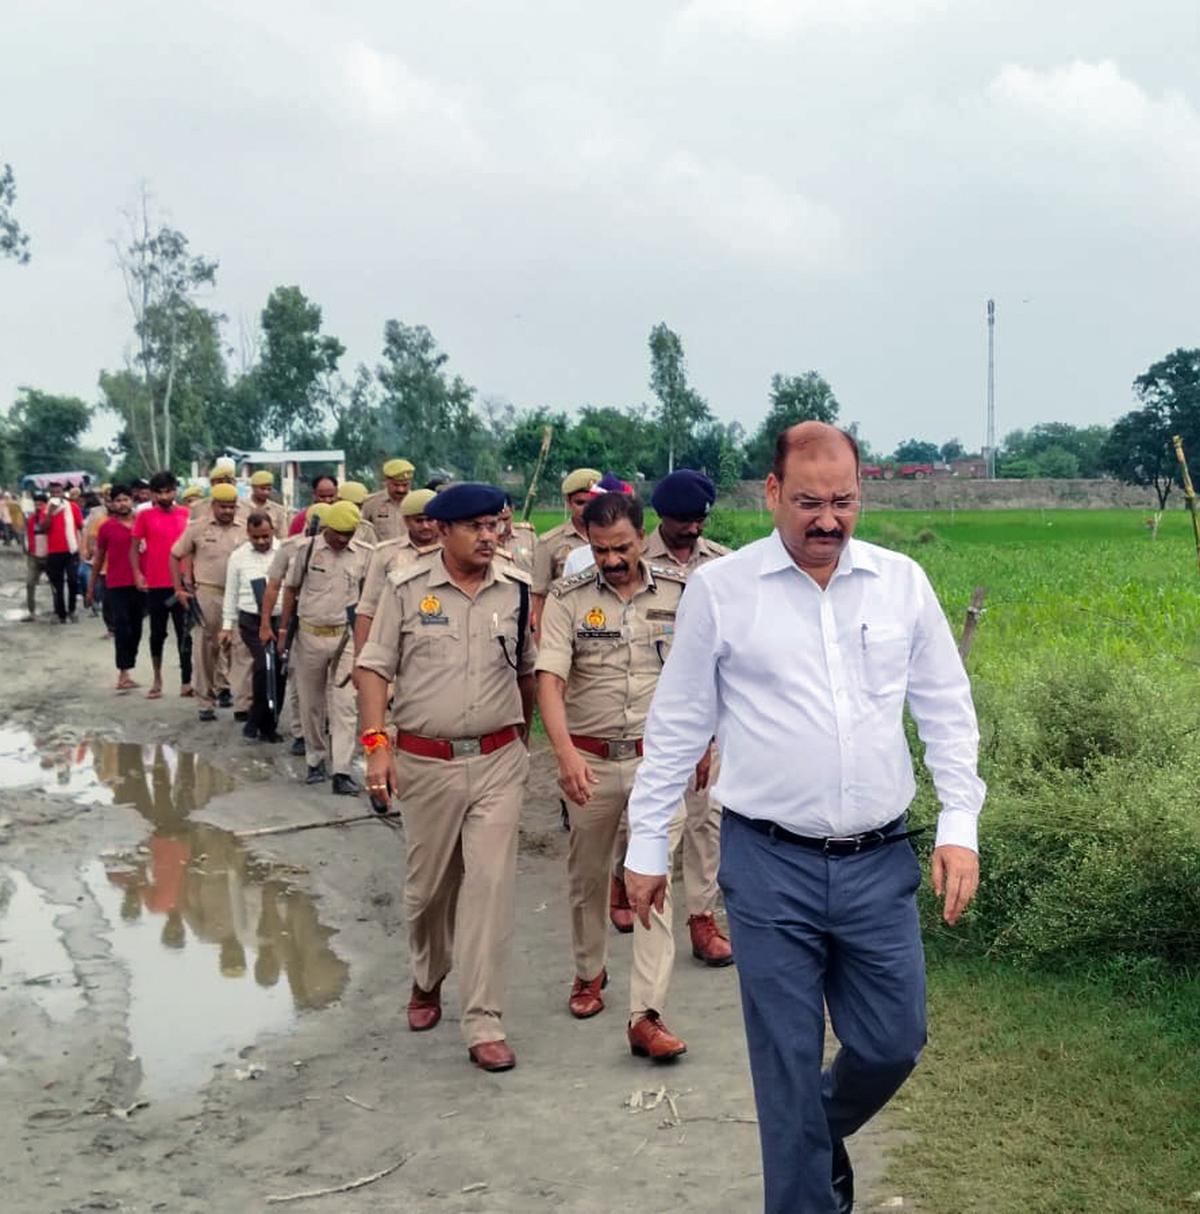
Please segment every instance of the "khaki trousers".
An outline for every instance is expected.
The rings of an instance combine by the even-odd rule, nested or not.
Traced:
[[[289,676],[286,682],[284,703],[291,736],[295,739],[304,737],[303,720],[300,712],[297,685],[297,679]]]
[[[234,701],[234,710],[240,712],[249,712],[253,705],[253,672],[254,662],[253,655],[243,640],[239,631],[235,626],[229,656],[230,665],[229,682]]]
[[[681,858],[685,904],[688,917],[716,913],[718,893],[717,876],[720,858],[721,807],[710,794],[719,771],[719,755],[715,751],[708,785],[703,792],[696,792],[694,772],[684,798],[685,814],[682,827]],[[628,839],[627,821],[622,819],[614,845],[613,875],[622,879]]]
[[[395,753],[407,846],[405,898],[413,982],[424,991],[432,990],[457,964],[462,1009],[461,1030],[468,1046],[505,1039],[502,1017],[513,934],[518,828],[528,768],[528,751],[519,740],[487,755],[443,760]]]
[[[568,852],[568,886],[576,977],[592,981],[605,967],[607,957],[609,883],[617,831],[627,828],[627,807],[640,759],[610,760],[584,755],[598,781],[586,806],[567,801],[571,827]],[[637,1020],[648,1011],[663,1012],[674,959],[671,884],[669,880],[663,912],[651,910],[651,927],[647,930],[635,919],[630,990],[630,1018]],[[682,803],[670,825],[668,873],[672,871],[675,852],[683,830],[684,810]]]
[[[219,663],[222,650],[218,640],[222,625],[223,595],[221,591],[204,586],[197,586],[195,593],[196,599],[204,618],[204,625],[193,625],[192,631],[194,674],[194,688],[199,709],[213,709],[219,689]]]
[[[306,747],[306,764],[312,768],[328,757],[332,774],[349,774],[356,743],[355,732],[357,717],[355,687],[348,679],[344,686],[337,686],[352,671],[353,645],[349,640],[342,648],[334,669],[334,659],[342,639],[341,635],[321,636],[306,632],[301,625],[296,634],[288,679],[295,679]],[[326,722],[330,746],[326,747]]]

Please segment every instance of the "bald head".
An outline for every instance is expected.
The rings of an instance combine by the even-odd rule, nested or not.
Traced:
[[[859,452],[857,442],[848,432],[827,423],[812,420],[801,422],[786,429],[777,436],[772,466],[772,472],[779,481],[783,482],[787,462],[790,456],[795,455],[824,459],[843,457],[848,449],[853,459],[856,475],[859,467]]]

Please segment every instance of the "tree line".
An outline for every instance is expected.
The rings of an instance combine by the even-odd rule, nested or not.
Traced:
[[[625,478],[655,480],[676,466],[704,469],[725,490],[745,478],[760,478],[769,466],[775,436],[783,427],[807,418],[843,424],[857,436],[865,463],[943,463],[974,456],[959,440],[906,439],[890,452],[876,450],[853,422],[845,422],[831,384],[815,370],[771,377],[764,416],[752,432],[716,418],[703,394],[690,381],[682,338],[665,323],[655,324],[646,341],[649,400],[621,406],[589,403],[571,413],[548,406],[524,407],[480,394],[455,371],[429,328],[391,318],[383,324],[381,351],[374,365],[344,366],[345,345],[323,329],[322,308],[294,284],[273,289],[253,326],[241,325],[232,344],[228,318],[209,305],[220,266],[216,259],[194,251],[186,234],[157,218],[145,192],[115,246],[130,316],[130,343],[120,363],[100,371],[95,403],[25,387],[0,422],[0,483],[10,483],[24,473],[77,467],[126,479],[168,466],[181,473],[225,450],[342,448],[350,475],[373,484],[383,459],[402,452],[418,466],[418,475],[522,482],[536,462],[545,426],[555,431],[544,487],[550,496],[560,471],[583,465],[615,470]],[[1113,476],[1155,490],[1164,504],[1176,477],[1170,435],[1182,432],[1191,452],[1200,452],[1200,350],[1177,350],[1134,381],[1138,407],[1110,427],[1052,422],[1009,433],[997,453],[997,475],[1007,478]],[[15,181],[10,165],[0,170],[0,256],[28,263],[30,240],[14,219]],[[81,442],[97,411],[116,417],[120,430],[111,450],[88,449]]]

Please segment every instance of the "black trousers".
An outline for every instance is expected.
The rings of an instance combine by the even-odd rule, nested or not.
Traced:
[[[135,667],[142,634],[145,608],[143,593],[134,586],[114,588],[108,588],[105,597],[106,606],[111,613],[115,652],[116,666],[119,671],[130,671]]]
[[[100,605],[102,618],[107,630],[115,634],[115,630],[112,609],[107,592],[107,581],[105,575],[99,573],[95,576],[94,591],[94,601]],[[144,595],[142,601],[142,613],[144,617]]]
[[[152,662],[156,668],[161,668],[163,653],[169,622],[174,628],[179,657],[181,683],[190,684],[192,680],[192,637],[186,609],[174,599],[174,592],[171,587],[148,589],[145,593],[145,609],[149,617],[150,647]]]
[[[66,621],[68,614],[74,615],[77,607],[78,587],[77,573],[78,555],[74,553],[51,553],[46,558],[46,572],[51,588],[55,613],[60,621]]]
[[[241,611],[238,616],[238,627],[242,640],[253,657],[252,700],[249,721],[265,738],[276,732],[276,720],[267,703],[265,649],[259,635],[260,617],[252,613]],[[273,627],[278,628],[278,616],[273,619]]]

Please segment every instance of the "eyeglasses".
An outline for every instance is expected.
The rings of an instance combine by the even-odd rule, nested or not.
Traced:
[[[837,497],[830,499],[822,499],[803,496],[791,499],[791,504],[804,513],[818,514],[823,512],[827,509],[834,514],[850,514],[855,512],[861,507],[861,499],[856,497]]]

